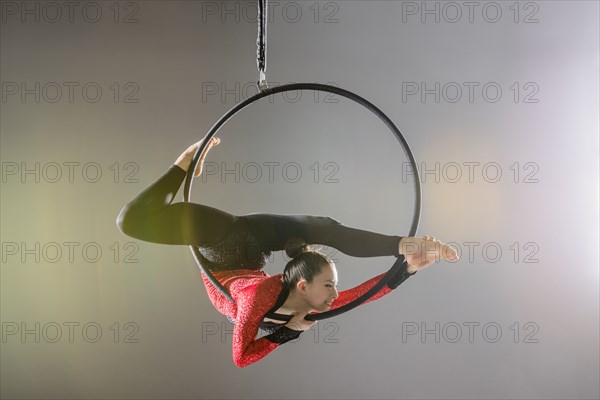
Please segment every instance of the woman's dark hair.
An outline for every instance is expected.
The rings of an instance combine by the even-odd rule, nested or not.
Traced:
[[[332,263],[331,259],[317,249],[310,247],[303,239],[292,239],[285,243],[285,249],[286,253],[291,259],[284,268],[284,284],[288,290],[292,290],[301,279],[305,279],[308,283],[312,282],[315,276],[319,274],[324,266]]]

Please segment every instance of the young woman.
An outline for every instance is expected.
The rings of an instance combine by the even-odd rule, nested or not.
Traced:
[[[384,277],[385,272],[350,290],[337,292],[337,273],[334,263],[323,254],[310,248],[310,244],[326,244],[348,255],[358,257],[395,256],[404,255],[406,261],[397,275],[385,286],[365,303],[375,300],[389,293],[410,276],[440,259],[451,260],[459,259],[454,249],[428,236],[420,238],[390,236],[349,227],[329,217],[301,215],[282,215],[259,213],[236,216],[215,208],[199,204],[184,202],[171,204],[184,180],[194,154],[203,141],[199,141],[188,148],[163,175],[123,207],[117,218],[117,225],[126,235],[149,242],[198,246],[204,263],[237,303],[230,302],[202,275],[209,297],[217,310],[234,322],[233,359],[237,367],[244,367],[261,359],[280,345],[296,338],[304,331],[309,329],[316,323],[303,318],[309,313],[325,311],[343,306],[366,292]],[[283,250],[291,257],[282,275],[269,276],[262,269],[271,252]],[[198,164],[195,175],[199,177],[208,150],[220,142],[219,138],[212,138]],[[289,320],[273,320],[266,316],[272,312],[288,315]],[[271,333],[257,339],[258,328]]]

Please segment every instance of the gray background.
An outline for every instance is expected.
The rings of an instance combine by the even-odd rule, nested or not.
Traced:
[[[380,107],[401,129],[423,171],[423,210],[419,234],[430,234],[459,248],[462,258],[456,263],[441,262],[416,275],[389,296],[338,317],[320,322],[296,342],[284,345],[256,364],[239,370],[231,360],[231,325],[212,307],[188,248],[145,243],[126,237],[114,225],[119,208],[153,181],[235,103],[257,91],[255,3],[186,1],[76,2],[71,16],[64,3],[1,2],[1,157],[2,161],[1,396],[7,398],[599,398],[598,307],[598,1],[474,2],[471,16],[466,2],[337,1],[272,1],[267,79],[274,83],[305,82],[330,83],[358,93]],[[237,214],[256,212],[329,215],[349,225],[389,234],[407,234],[414,197],[402,149],[382,123],[359,106],[341,98],[302,92],[300,98],[277,96],[240,113],[219,134],[223,142],[209,154],[205,175],[195,182],[193,200]],[[341,288],[347,289],[388,269],[392,258],[356,259],[325,248],[337,262]],[[280,273],[287,259],[276,253],[266,271]],[[434,90],[423,96],[407,92],[414,88]]]

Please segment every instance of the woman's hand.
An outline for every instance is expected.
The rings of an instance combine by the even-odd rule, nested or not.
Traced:
[[[311,321],[303,319],[308,315],[308,312],[298,313],[300,312],[293,312],[292,315],[292,319],[285,324],[285,326],[291,329],[298,331],[305,331],[309,329],[317,323],[317,321]]]
[[[192,161],[194,155],[198,149],[205,139],[203,139],[190,146],[182,153],[176,161],[174,165],[177,165],[184,170],[188,171]],[[194,176],[197,177],[201,175],[203,166],[204,160],[209,150],[220,143],[220,139],[216,137],[212,137],[200,158],[195,171]]]
[[[419,271],[426,268],[438,260],[444,260],[455,261],[459,259],[456,250],[447,244],[443,243],[431,236],[423,236],[422,238],[412,237],[404,237],[400,242],[400,254],[404,255],[408,265],[407,272],[411,273]]]

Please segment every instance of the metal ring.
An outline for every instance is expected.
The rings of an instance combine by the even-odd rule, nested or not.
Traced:
[[[405,154],[410,161],[414,175],[415,202],[412,222],[408,236],[415,236],[419,224],[421,209],[421,191],[419,175],[415,160],[407,142],[399,130],[389,118],[377,107],[362,97],[347,90],[333,86],[314,83],[292,83],[266,89],[234,106],[213,125],[207,134],[203,142],[195,153],[187,173],[184,189],[184,201],[190,202],[191,186],[195,169],[200,158],[210,140],[224,124],[241,110],[253,103],[267,96],[283,92],[303,90],[321,91],[339,95],[349,99],[367,108],[385,123],[399,141]],[[350,310],[361,304],[375,294],[401,269],[404,257],[400,256],[381,280],[367,292],[353,301],[341,307],[326,312],[308,315],[305,319],[315,321],[335,316]],[[235,302],[219,282],[214,277],[211,272],[203,267],[200,261],[201,255],[197,247],[189,246],[198,265],[212,284],[230,301]],[[278,317],[282,320],[289,320],[290,316],[272,313],[268,315]]]

